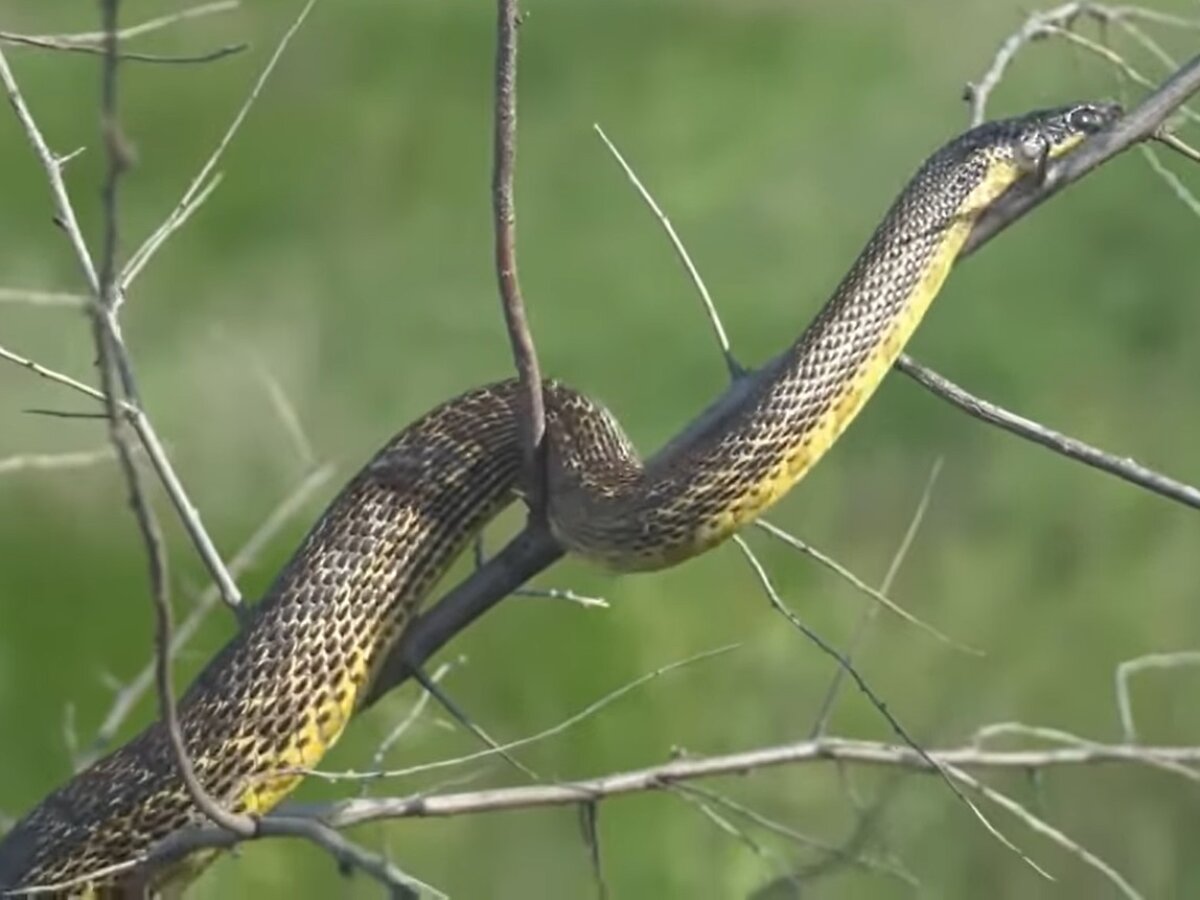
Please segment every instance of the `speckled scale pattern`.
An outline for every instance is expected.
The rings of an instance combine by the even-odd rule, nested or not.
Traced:
[[[1116,107],[1081,104],[981,126],[961,136],[930,157],[902,192],[828,303],[767,378],[736,409],[665,464],[645,468],[609,411],[560,383],[545,383],[550,523],[565,547],[625,571],[663,567],[708,549],[770,505],[811,468],[853,419],[882,379],[937,293],[978,214],[1021,175],[1013,148],[1034,138],[1056,156],[1117,117]],[[291,769],[314,766],[340,735],[382,658],[409,622],[422,599],[475,532],[510,499],[521,467],[513,380],[470,391],[430,412],[392,439],[343,489],[257,607],[252,622],[206,666],[179,703],[188,751],[206,788],[230,809],[262,814],[277,804],[301,779]],[[200,819],[178,777],[166,733],[157,723],[50,795],[0,842],[0,888],[10,890],[71,880],[141,856],[171,831]],[[118,896],[112,882],[93,878],[94,896]]]
[[[479,527],[509,500],[519,461],[511,381],[469,392],[415,422],[380,451],[338,495],[257,607],[252,620],[204,669],[179,701],[180,724],[198,775],[209,792],[235,811],[266,812],[300,780],[287,769],[314,765],[341,732],[374,668],[414,613],[417,604]],[[157,723],[55,791],[0,843],[0,884],[7,888],[63,882],[145,853],[159,839],[200,817],[180,784],[166,731]]]
[[[570,418],[550,416],[551,448],[565,447],[552,471],[551,518],[557,535],[570,550],[619,570],[660,568],[690,557],[722,541],[777,500],[821,458],[877,388],[937,294],[979,214],[1022,175],[1015,149],[1021,141],[1041,141],[1048,156],[1057,156],[1114,119],[1120,110],[1114,105],[1079,104],[980,125],[951,142],[928,158],[895,201],[828,302],[787,353],[775,376],[761,383],[736,411],[667,465],[643,469],[621,434],[605,438],[617,451],[601,462],[578,460],[576,444],[600,439],[582,438]],[[606,417],[593,422],[593,428],[619,428]]]

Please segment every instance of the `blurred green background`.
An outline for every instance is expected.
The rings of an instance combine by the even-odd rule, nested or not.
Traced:
[[[783,347],[817,310],[915,164],[968,120],[960,95],[1025,13],[1019,0],[527,0],[522,40],[518,197],[522,278],[545,370],[603,399],[645,451],[657,447],[723,387],[723,370],[694,296],[659,229],[591,130],[602,124],[669,212],[717,298],[741,359],[757,363]],[[491,269],[489,190],[493,5],[479,0],[367,0],[318,4],[222,162],[225,183],[136,283],[124,320],[148,407],[221,549],[230,555],[307,471],[257,371],[267,369],[294,403],[319,459],[338,463],[338,474],[241,581],[249,597],[266,587],[337,484],[394,431],[436,402],[511,369]],[[877,583],[903,534],[936,458],[945,459],[927,519],[892,592],[900,603],[988,655],[964,656],[885,614],[860,656],[861,670],[911,732],[932,745],[964,741],[983,723],[1015,720],[1119,740],[1112,672],[1121,659],[1200,644],[1200,518],[1183,508],[978,424],[894,375],[843,441],[771,517]],[[974,390],[1061,429],[1184,478],[1200,479],[1198,220],[1132,152],[1014,228],[954,274],[913,352]],[[568,562],[537,581],[609,599],[607,611],[546,599],[510,599],[448,648],[447,690],[498,738],[532,735],[649,670],[732,641],[741,648],[656,679],[578,726],[520,754],[545,778],[586,776],[664,761],[675,751],[709,755],[805,738],[834,666],[772,610],[730,545],[670,572],[617,578]],[[114,465],[0,478],[0,810],[18,815],[68,774],[64,711],[86,740],[111,701],[110,679],[128,679],[147,660],[151,622],[143,559]],[[996,810],[992,818],[1059,881],[1049,884],[989,835],[940,782],[859,769],[850,773],[862,805],[879,810],[864,845],[872,859],[895,858],[919,883],[845,864],[806,884],[804,897],[1114,897],[1098,874]],[[171,208],[224,129],[300,3],[264,2],[148,37],[135,49],[180,54],[247,39],[250,51],[205,67],[126,65],[122,114],[139,159],[124,186],[123,247],[129,253]],[[1156,771],[1099,767],[988,777],[1115,866],[1148,897],[1200,897],[1200,809],[1195,786]],[[740,820],[758,849],[720,829],[686,798],[666,792],[605,802],[598,815],[605,874],[613,897],[740,897],[825,856]],[[553,809],[371,826],[353,834],[454,897],[581,897],[595,894],[576,810]],[[0,286],[81,289],[23,134],[0,114]],[[98,236],[97,60],[5,48],[29,101],[56,150],[88,146],[68,175],[88,235]],[[377,896],[378,888],[305,846],[273,841],[219,862],[195,887],[196,898]],[[834,767],[813,764],[704,783],[803,833],[838,845],[855,832],[856,812]],[[27,415],[27,408],[88,409],[86,401],[10,365],[0,367],[0,456],[103,447],[101,423]],[[994,114],[1123,91],[1108,68],[1063,44],[1043,42],[1024,54],[993,100]],[[822,636],[844,646],[868,602],[836,577],[756,533],[750,535],[786,599]],[[0,343],[85,379],[93,379],[88,331],[77,312],[0,304]],[[1141,735],[1158,743],[1200,740],[1199,673],[1148,674],[1134,690]],[[325,767],[359,769],[418,696],[408,687],[359,720]],[[94,29],[92,5],[0,0],[0,28],[35,33]],[[430,710],[387,758],[394,767],[470,752],[477,742]],[[206,579],[160,496],[181,612]],[[848,689],[832,717],[834,734],[889,740],[880,713]],[[521,776],[499,765],[373,785],[395,795],[474,771],[473,788],[519,782]],[[218,611],[178,665],[182,681],[232,632],[231,618]],[[182,7],[178,3],[127,0],[126,23]],[[1190,55],[1197,33],[1156,31],[1168,50]],[[341,796],[357,787],[307,784],[298,800]],[[149,697],[125,726],[128,735],[154,715]],[[1152,0],[1159,10],[1197,15],[1196,4]]]

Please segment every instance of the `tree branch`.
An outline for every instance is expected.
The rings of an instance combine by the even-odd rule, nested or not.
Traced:
[[[823,738],[723,755],[675,760],[664,764],[615,773],[592,779],[423,796],[351,799],[316,807],[292,807],[290,815],[314,815],[338,829],[377,820],[416,817],[438,817],[571,804],[631,793],[661,790],[672,784],[702,778],[737,775],[783,765],[835,762],[897,767],[927,774],[937,774],[937,770],[909,746],[839,738]],[[1200,763],[1200,746],[1150,746],[1096,743],[1085,746],[1011,750],[986,750],[970,745],[925,751],[934,763],[964,769],[990,769],[1020,772],[1035,769],[1112,764],[1150,765],[1155,762]]]
[[[972,416],[1069,458],[1116,476],[1145,489],[1200,510],[1200,489],[1178,481],[1144,466],[1129,458],[1121,458],[1030,420],[971,394],[950,380],[903,353],[894,366],[932,393]]]
[[[189,55],[166,55],[124,51],[117,52],[117,58],[123,61],[140,62],[160,64],[198,64],[212,62],[242,52],[250,46],[246,42],[220,47],[204,53]],[[19,34],[14,32],[0,31],[0,41],[20,46],[64,52],[80,53],[90,55],[104,55],[104,49],[88,44],[76,43],[54,38]]]
[[[516,0],[497,0],[498,17],[495,72],[494,151],[492,191],[495,238],[495,263],[503,311],[525,407],[521,416],[521,431],[524,462],[523,480],[527,504],[534,522],[544,520],[545,482],[543,461],[544,409],[540,372],[534,343],[526,315],[518,277],[516,250],[515,209],[513,184],[516,154],[517,93],[516,88],[519,17]]]
[[[146,548],[156,620],[155,639],[156,679],[161,718],[168,732],[181,779],[193,802],[212,822],[245,838],[255,834],[255,823],[250,817],[230,812],[208,794],[198,778],[185,745],[174,699],[170,654],[172,619],[166,558],[159,526],[146,496],[126,430],[127,422],[118,400],[119,389],[132,404],[138,402],[132,367],[116,326],[118,215],[118,191],[120,178],[130,163],[130,154],[121,131],[117,108],[118,68],[117,23],[120,0],[100,0],[105,35],[101,101],[101,128],[108,166],[102,192],[104,221],[98,302],[90,307],[103,393],[113,443],[129,489],[130,501]]]

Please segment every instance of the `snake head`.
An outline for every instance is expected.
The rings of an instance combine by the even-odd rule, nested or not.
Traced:
[[[1047,164],[1050,160],[1069,152],[1087,137],[1108,127],[1122,115],[1121,105],[1112,102],[1092,103],[1085,102],[1051,109],[1036,111],[1000,124],[1010,131],[1010,150],[1013,162],[1021,173],[1032,174],[1039,182],[1044,178]]]

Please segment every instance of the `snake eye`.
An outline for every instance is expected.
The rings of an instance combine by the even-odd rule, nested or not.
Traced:
[[[1102,129],[1120,114],[1120,107],[1115,104],[1102,105],[1100,106],[1088,104],[1079,107],[1071,111],[1067,117],[1067,123],[1070,128],[1086,134],[1092,134]]]
[[[1045,137],[1037,132],[1030,132],[1017,139],[1013,146],[1014,161],[1018,169],[1027,174],[1033,174],[1040,179],[1044,174],[1049,153],[1049,146]]]

